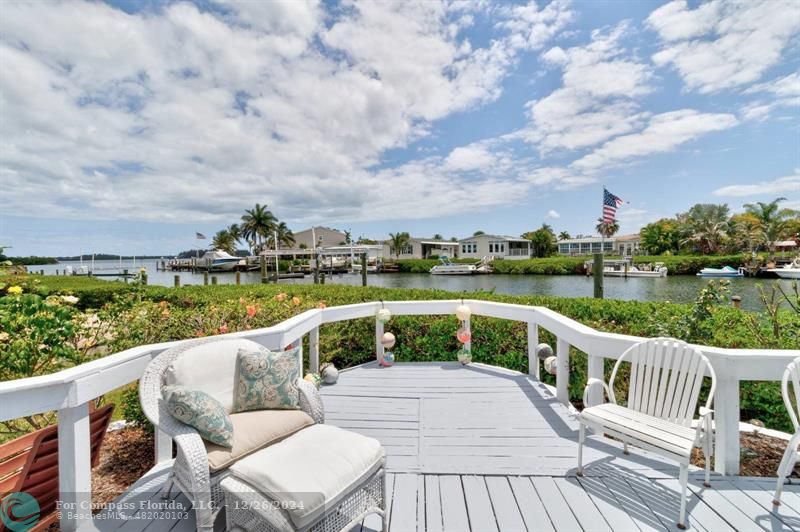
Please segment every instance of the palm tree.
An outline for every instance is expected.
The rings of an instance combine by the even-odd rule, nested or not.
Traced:
[[[352,234],[350,230],[346,230],[344,231],[345,237],[344,243],[347,245],[353,244],[352,243]]]
[[[443,236],[440,234],[438,233],[433,235],[433,240],[444,240]]]
[[[481,230],[478,230],[473,233],[473,236],[478,236],[486,234],[485,232]]]
[[[295,239],[292,231],[288,227],[285,222],[279,222],[274,228],[272,232],[267,239],[267,246],[271,249],[276,248],[275,237],[277,234],[278,247],[292,247],[295,243]]]
[[[763,202],[749,203],[744,205],[746,213],[753,215],[760,223],[760,229],[762,241],[767,247],[770,253],[774,253],[775,247],[775,242],[781,238],[787,219],[793,216],[795,212],[789,209],[780,209],[778,204],[783,201],[787,201],[785,197],[780,197],[768,203]]]
[[[236,253],[236,241],[232,234],[226,229],[224,229],[219,231],[213,236],[211,245],[215,249],[221,250],[233,255]]]
[[[397,233],[390,233],[390,247],[392,251],[396,256],[398,260],[403,249],[408,245],[410,238],[409,232],[399,232]]]
[[[596,231],[600,234],[606,238],[609,238],[619,231],[619,224],[615,221],[610,223],[606,222],[601,219],[597,219],[599,223],[596,226]]]
[[[272,233],[275,229],[278,221],[271,211],[268,210],[266,205],[261,205],[257,203],[253,209],[246,210],[242,218],[241,229],[242,235],[251,245],[256,252],[261,252],[265,241]]]
[[[571,235],[566,231],[561,231],[558,235],[558,240],[566,240],[571,239]]]
[[[729,207],[725,204],[696,204],[687,212],[678,217],[683,229],[685,243],[692,243],[699,252],[706,253],[718,253],[728,238],[730,229],[729,218]]]

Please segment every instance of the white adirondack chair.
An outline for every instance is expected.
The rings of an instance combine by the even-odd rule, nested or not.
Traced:
[[[609,384],[599,379],[589,379],[584,395],[584,405],[588,404],[589,390],[595,386],[602,386],[610,402],[584,408],[579,417],[578,475],[583,476],[582,451],[587,426],[600,433],[609,434],[623,441],[625,455],[630,444],[678,461],[680,465],[679,481],[682,488],[678,528],[685,529],[686,496],[691,449],[702,446],[705,457],[705,486],[710,487],[710,458],[712,451],[712,412],[710,408],[715,390],[715,373],[707,358],[697,349],[682,341],[669,338],[656,338],[639,343],[626,350],[614,365]],[[630,362],[630,377],[626,406],[617,404],[613,385],[622,362]],[[711,386],[705,406],[699,408],[700,418],[695,427],[692,427],[704,376],[711,377]]]
[[[784,402],[795,430],[794,434],[787,445],[784,455],[779,465],[777,476],[777,483],[773,505],[780,505],[781,496],[784,480],[791,472],[800,457],[797,451],[798,445],[800,442],[800,425],[797,412],[800,411],[800,357],[798,357],[786,367],[782,379],[782,394]],[[791,379],[792,389],[794,396],[794,403],[789,393],[789,382]]]

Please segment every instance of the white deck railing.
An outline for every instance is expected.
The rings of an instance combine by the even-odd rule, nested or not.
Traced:
[[[453,315],[460,304],[469,305],[473,315],[527,322],[529,373],[539,378],[540,364],[533,350],[539,341],[539,328],[545,329],[555,336],[557,363],[556,388],[558,400],[567,404],[569,397],[569,353],[571,345],[588,355],[588,377],[604,378],[604,358],[617,359],[631,344],[641,341],[639,337],[600,332],[546,308],[476,300],[442,300],[438,301],[394,301],[365,303],[309,310],[271,327],[229,334],[224,336],[251,339],[273,349],[280,349],[309,336],[309,365],[313,372],[319,368],[319,327],[324,324],[375,316],[380,307],[388,308],[393,315]],[[89,402],[106,393],[139,379],[149,361],[155,356],[180,342],[168,342],[137,347],[49,375],[0,383],[0,421],[54,410],[58,411],[59,429],[59,475],[62,500],[79,508],[88,506],[91,493]],[[739,381],[779,381],[786,365],[800,354],[800,350],[747,350],[697,346],[710,359],[718,379],[715,401],[716,453],[715,470],[723,474],[736,474],[739,469]],[[156,463],[171,460],[172,442],[164,434],[156,433]],[[61,525],[64,531],[74,531],[86,517],[70,520],[64,516]],[[382,349],[380,339],[384,325],[376,320],[375,353]],[[596,403],[600,398],[596,395],[589,398]]]

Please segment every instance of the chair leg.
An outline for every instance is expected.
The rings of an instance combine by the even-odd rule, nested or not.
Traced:
[[[174,485],[174,473],[170,472],[170,473],[161,490],[161,498],[164,500],[170,499],[171,492]]]
[[[796,432],[789,442],[779,465],[777,473],[777,483],[773,504],[779,506],[782,492],[783,484],[785,482],[786,478],[791,472],[796,462],[798,440],[800,440],[800,432]]]
[[[629,455],[628,443],[627,442],[623,442],[623,451],[624,455]]]
[[[710,430],[707,430],[704,436],[703,449],[705,461],[705,472],[704,487],[709,488],[711,487],[710,480],[710,465],[711,459],[713,452],[713,447],[712,434]]]
[[[680,464],[679,481],[681,488],[681,494],[679,518],[677,525],[681,530],[686,529],[686,521],[685,517],[686,511],[687,487],[688,483],[688,464]]]
[[[579,436],[578,459],[577,476],[583,476],[582,455],[582,449],[584,444],[585,436],[585,425],[581,422],[579,422]]]

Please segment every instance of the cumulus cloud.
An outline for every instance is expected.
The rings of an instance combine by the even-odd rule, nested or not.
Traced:
[[[658,66],[671,65],[677,70],[688,88],[704,94],[745,85],[759,80],[764,73],[778,62],[791,37],[800,29],[800,3],[790,0],[777,0],[766,2],[744,2],[732,0],[713,0],[692,9],[685,0],[675,0],[652,11],[646,22],[663,40],[663,48],[652,57]]]
[[[702,113],[690,108],[653,115],[646,128],[639,132],[618,137],[609,141],[591,153],[572,163],[572,167],[585,171],[590,171],[617,165],[635,158],[671,151],[680,145],[710,132],[723,130],[735,126],[738,122],[734,115],[722,113]]]
[[[762,97],[757,100],[746,104],[742,110],[742,119],[764,121],[775,109],[789,107],[800,107],[800,74],[792,72],[792,74],[763,83],[754,85],[744,91],[744,94],[756,94]]]
[[[541,56],[544,60],[562,69],[563,86],[545,97],[526,103],[531,122],[520,134],[526,140],[535,144],[543,155],[558,149],[573,150],[596,145],[612,137],[632,131],[643,124],[648,114],[640,112],[633,98],[648,93],[651,89],[648,82],[652,74],[648,66],[631,58],[620,42],[629,30],[629,24],[625,22],[608,31],[594,31],[588,45],[573,47],[566,50],[559,47],[552,48]]]
[[[177,221],[229,220],[255,201],[269,204],[281,218],[294,222],[380,219],[404,213],[411,217],[458,212],[458,202],[432,200],[447,190],[468,190],[471,208],[479,209],[523,198],[530,184],[513,171],[505,175],[506,155],[490,145],[467,145],[444,157],[425,158],[384,169],[382,159],[387,150],[401,148],[428,134],[435,120],[494,101],[521,51],[545,45],[571,18],[567,4],[559,1],[540,10],[532,2],[525,13],[503,8],[493,38],[484,46],[475,46],[462,34],[486,8],[479,3],[437,2],[364,2],[336,10],[316,1],[229,2],[220,0],[204,10],[188,3],[167,4],[158,10],[131,14],[99,2],[41,3],[6,2],[0,22],[0,111],[0,146],[1,212],[64,218],[110,218]],[[513,24],[522,15],[531,18],[526,24]]]
[[[713,194],[717,196],[734,197],[740,197],[762,195],[770,195],[790,193],[796,192],[800,193],[800,174],[796,174],[779,178],[771,181],[767,181],[751,184],[730,185],[715,190]]]
[[[546,214],[546,217],[552,219],[558,219],[562,216],[557,211],[553,210],[549,210]]]

